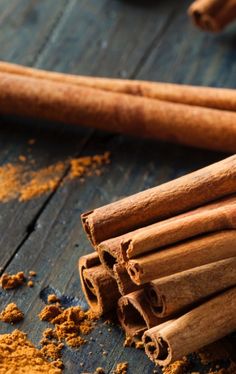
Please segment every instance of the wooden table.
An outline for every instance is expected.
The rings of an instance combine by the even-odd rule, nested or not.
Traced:
[[[82,185],[79,181],[64,184],[63,178],[54,192],[24,203],[15,200],[1,205],[0,222],[0,266],[4,272],[35,270],[38,275],[34,288],[30,289],[26,287],[16,291],[0,293],[0,308],[15,300],[27,317],[17,327],[28,333],[33,342],[38,342],[46,323],[39,322],[37,315],[44,304],[45,295],[53,289],[66,296],[67,305],[84,304],[77,268],[77,261],[80,255],[90,252],[91,248],[81,228],[80,213],[133,193],[164,182],[224,158],[224,154],[150,141],[56,124],[50,125],[40,122],[1,118],[0,141],[0,164],[17,161],[20,154],[34,160],[36,169],[67,158],[111,151],[113,161],[101,177],[88,177]],[[236,70],[235,25],[220,35],[205,34],[194,28],[185,13],[190,1],[167,0],[163,1],[81,0],[0,0],[0,59],[52,70],[102,76],[137,78],[151,80],[230,87],[234,87]],[[123,347],[123,334],[118,327],[112,327],[112,332],[101,322],[92,334],[94,340],[77,351],[64,348],[65,373],[92,373],[98,365],[103,367],[110,374],[117,362],[128,361],[130,365],[129,374],[152,373],[154,367],[141,351]],[[12,331],[13,327],[0,323],[1,332]],[[37,139],[34,147],[27,144],[30,138]],[[201,368],[199,372],[206,373],[207,369]],[[108,352],[107,356],[102,355],[103,350]],[[93,356],[88,356],[89,351],[93,352]]]

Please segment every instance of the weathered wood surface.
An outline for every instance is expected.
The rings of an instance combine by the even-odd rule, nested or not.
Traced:
[[[0,293],[0,309],[10,301],[16,301],[25,313],[27,318],[19,325],[36,344],[46,324],[39,322],[37,315],[44,304],[42,297],[50,287],[70,297],[70,303],[85,303],[81,292],[77,269],[77,261],[79,256],[91,250],[80,225],[80,216],[82,212],[124,196],[161,183],[223,158],[225,155],[173,145],[84,130],[55,124],[48,127],[45,123],[0,119],[0,164],[16,161],[21,154],[34,158],[37,167],[42,167],[70,156],[89,155],[107,150],[112,151],[112,161],[101,177],[88,177],[82,185],[79,181],[73,181],[69,184],[59,184],[55,192],[25,203],[14,201],[0,205],[0,266],[3,271],[35,270],[38,274],[35,288]],[[0,0],[0,59],[56,70],[94,75],[133,77],[147,79],[235,87],[235,57],[234,38],[236,27],[232,27],[220,36],[203,34],[192,26],[185,12],[190,1],[177,2],[173,0],[163,1],[83,0],[54,1],[38,0]],[[109,374],[117,362],[129,361],[131,373],[152,373],[154,367],[142,352],[129,348],[123,348],[123,333],[115,326],[111,332],[101,322],[91,336],[95,339],[78,351],[65,349],[65,373],[92,373],[97,366],[102,366]],[[27,140],[36,137],[36,143],[30,151]],[[0,329],[4,332],[14,329],[1,323]],[[195,367],[203,373],[207,372],[207,368],[200,368],[197,362]],[[103,350],[108,351],[108,356],[101,355]],[[90,350],[94,354],[87,360]]]

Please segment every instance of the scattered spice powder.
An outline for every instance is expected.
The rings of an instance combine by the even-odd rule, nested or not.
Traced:
[[[41,352],[26,338],[26,334],[18,330],[14,330],[11,334],[6,334],[0,335],[0,373],[12,373],[23,374],[27,373],[34,374],[42,373],[49,374],[61,374],[62,372],[60,368],[53,363],[48,362],[43,356]]]
[[[19,201],[27,201],[34,198],[37,198],[46,193],[49,193],[55,190],[60,182],[64,174],[69,167],[69,172],[66,181],[93,175],[100,175],[102,171],[101,167],[110,162],[110,152],[105,152],[104,154],[71,159],[67,159],[48,166],[34,171],[30,169],[30,163],[11,164],[11,162],[0,167],[0,202],[6,202],[18,198]],[[21,155],[19,156],[20,162],[26,161],[25,156]]]
[[[24,272],[19,272],[16,274],[10,275],[7,273],[5,273],[1,276],[0,281],[1,287],[6,290],[13,289],[17,288],[21,286],[25,283],[26,278]]]
[[[189,363],[186,357],[185,357],[181,360],[179,360],[175,362],[174,363],[169,365],[163,369],[163,374],[186,374],[190,372],[186,370],[189,368]]]
[[[0,168],[0,201],[3,202],[7,202],[17,197],[20,190],[22,186],[23,180],[24,170],[23,166],[19,165],[15,165],[8,163],[1,167]]]
[[[126,374],[128,369],[128,362],[120,362],[122,363],[118,363],[114,371],[113,370],[113,374]]]
[[[23,312],[19,309],[15,303],[11,303],[6,306],[6,307],[0,314],[0,321],[7,323],[14,324],[22,320],[23,320],[24,316]]]

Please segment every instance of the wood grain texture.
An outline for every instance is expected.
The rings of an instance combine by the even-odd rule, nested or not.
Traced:
[[[29,122],[19,126],[19,121],[4,119],[4,125],[0,129],[0,164],[11,162],[28,150],[27,139],[34,137],[38,140],[30,153],[40,167],[69,156],[82,154],[87,155],[112,150],[112,163],[99,178],[93,177],[86,179],[84,184],[74,181],[70,184],[60,185],[54,194],[23,204],[15,201],[1,206],[0,235],[1,266],[10,272],[35,269],[38,273],[34,289],[22,288],[17,291],[0,293],[0,309],[12,299],[26,312],[26,319],[17,326],[28,332],[30,338],[37,344],[45,324],[38,320],[37,314],[44,304],[47,294],[53,290],[67,296],[63,298],[64,305],[80,304],[86,306],[80,287],[77,265],[78,257],[92,250],[81,229],[80,215],[83,211],[100,206],[120,198],[164,182],[222,159],[225,154],[194,150],[189,148],[149,141],[138,141],[128,137],[110,135],[96,132],[88,141],[89,133],[69,128],[51,126],[50,132],[45,123]],[[233,63],[235,52],[230,32],[216,38],[199,33],[189,22],[186,15],[188,1],[178,2],[171,0],[163,2],[150,1],[94,0],[69,1],[23,0],[0,0],[0,28],[0,59],[56,70],[95,75],[133,77],[180,82],[234,86],[235,67]],[[92,335],[92,340],[78,351],[65,349],[65,373],[93,372],[96,367],[101,366],[110,374],[118,361],[129,361],[130,367],[129,373],[151,373],[155,366],[139,351],[123,347],[123,335],[119,327],[111,327],[111,332],[101,321]],[[197,361],[193,361],[193,371],[207,372]],[[10,331],[14,328],[1,324],[0,331]],[[102,356],[103,349],[108,352],[108,356]],[[94,354],[86,361],[90,350]]]

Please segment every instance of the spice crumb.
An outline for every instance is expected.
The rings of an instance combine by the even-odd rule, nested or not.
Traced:
[[[24,319],[24,315],[23,313],[18,307],[15,303],[11,303],[6,306],[6,307],[0,314],[0,320],[3,322],[7,323],[14,324]]]
[[[34,282],[31,280],[30,279],[27,283],[27,286],[31,288],[32,287],[34,287]]]
[[[49,294],[47,298],[47,302],[50,303],[55,303],[60,302],[60,299],[54,294]]]
[[[21,162],[25,162],[27,160],[26,156],[22,155],[21,154],[18,158]]]
[[[123,344],[124,347],[131,347],[133,343],[133,341],[131,337],[130,336],[126,336],[125,340]]]
[[[138,349],[144,349],[144,343],[142,341],[138,341],[136,342],[135,343],[135,348]]]
[[[29,139],[28,142],[29,145],[31,145],[35,144],[36,140],[37,139]]]
[[[31,270],[29,272],[29,276],[31,277],[35,277],[37,274],[35,271]]]

